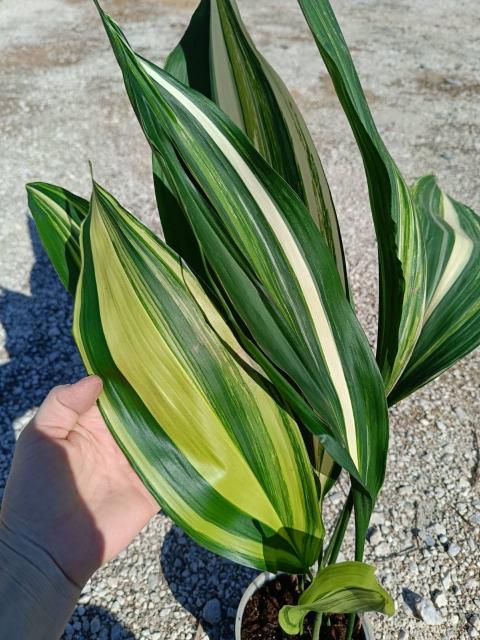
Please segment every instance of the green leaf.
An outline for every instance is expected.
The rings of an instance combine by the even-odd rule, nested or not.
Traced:
[[[374,567],[358,562],[344,562],[328,566],[318,572],[309,588],[300,596],[298,605],[285,606],[280,610],[279,621],[282,628],[286,633],[294,635],[303,633],[303,622],[306,615],[312,612],[319,613],[361,613],[369,611],[376,611],[390,615],[394,615],[394,603],[391,597],[376,580]]]
[[[421,330],[426,288],[425,251],[418,213],[404,179],[386,147],[375,125],[345,40],[328,0],[298,0],[332,80],[341,104],[349,121],[362,155],[367,178],[371,205],[378,243],[380,276],[380,296],[377,359],[384,379],[387,392],[391,390],[407,365]]]
[[[213,272],[218,292],[228,311],[248,333],[245,346],[260,364],[305,425],[320,438],[328,453],[365,487],[370,497],[375,497],[383,481],[388,437],[388,421],[384,386],[367,340],[344,293],[340,278],[330,252],[318,228],[298,196],[256,151],[243,133],[210,101],[179,83],[166,72],[135,54],[117,25],[102,11],[103,21],[122,71],[129,96],[140,123],[198,239],[209,271]]]
[[[345,289],[348,289],[346,268],[338,223],[329,187],[319,157],[305,123],[292,97],[279,76],[256,48],[240,16],[235,0],[202,0],[194,14],[186,33],[166,61],[165,70],[182,82],[214,101],[248,137],[254,146],[267,161],[290,185],[306,205],[332,252]],[[182,212],[176,211],[176,218],[172,222],[171,209],[166,209],[161,195],[159,208],[166,235],[175,243],[176,225]],[[185,255],[191,256],[191,245],[187,245]],[[165,214],[171,218],[164,221]]]
[[[74,296],[80,268],[80,255],[79,240],[80,226],[88,213],[89,207],[88,201],[60,187],[47,183],[38,182],[27,184],[28,204],[33,217],[42,243],[62,283],[69,292]]]
[[[90,215],[82,227],[82,269],[75,301],[74,335],[87,370],[101,376],[105,385],[98,404],[110,430],[141,478],[165,510],[193,539],[211,550],[234,561],[270,571],[303,572],[318,558],[323,532],[315,485],[308,457],[297,425],[275,400],[256,364],[246,355],[192,274],[178,256],[127,212],[102,188],[95,184]]]
[[[421,333],[406,369],[389,398],[392,404],[434,378],[480,344],[480,218],[474,211],[445,194],[438,186],[434,176],[425,176],[417,181],[412,190],[414,201],[421,215],[422,231],[425,239],[427,258],[427,298]]]

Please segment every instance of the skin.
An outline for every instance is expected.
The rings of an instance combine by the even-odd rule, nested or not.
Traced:
[[[20,548],[36,549],[47,554],[73,583],[81,587],[99,567],[120,553],[158,511],[159,506],[144,486],[113,439],[96,405],[96,401],[102,389],[102,380],[96,376],[90,376],[70,385],[55,387],[48,395],[35,416],[19,436],[0,514],[0,527],[5,527],[18,540]]]

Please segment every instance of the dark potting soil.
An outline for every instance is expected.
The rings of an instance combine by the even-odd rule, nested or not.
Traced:
[[[242,626],[242,640],[311,640],[315,615],[311,614],[306,617],[304,624],[304,634],[293,636],[285,634],[278,624],[278,614],[282,606],[296,604],[300,594],[297,576],[282,575],[269,582],[257,591],[248,602],[244,612]],[[345,640],[347,616],[338,614],[329,617],[330,625],[328,627],[325,620],[322,626],[320,636],[321,640]],[[353,640],[366,640],[360,622],[357,617],[355,630],[353,636]]]

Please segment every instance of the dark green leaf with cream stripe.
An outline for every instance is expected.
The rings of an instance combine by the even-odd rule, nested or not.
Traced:
[[[256,48],[240,16],[235,0],[202,0],[194,14],[187,30],[179,44],[167,59],[165,69],[183,83],[200,92],[215,102],[249,138],[255,147],[266,160],[290,185],[305,203],[331,250],[334,257],[345,288],[348,289],[345,263],[337,219],[328,184],[315,147],[301,114],[282,80]],[[171,224],[172,218],[170,210],[164,210],[162,198],[159,209],[167,238],[177,233],[177,226]],[[163,222],[164,215],[168,218]]]
[[[414,201],[421,215],[422,229],[425,240],[427,260],[427,299],[421,334],[406,369],[388,399],[393,403],[431,380],[480,344],[480,218],[473,210],[450,197],[439,188],[434,176],[426,176],[417,181],[412,190]]]
[[[344,38],[328,0],[298,0],[331,77],[339,99],[351,126],[363,158],[378,243],[380,276],[380,298],[377,358],[388,392],[392,389],[407,365],[421,330],[425,301],[426,274],[425,269],[425,252],[418,213],[406,183],[385,145],[375,125],[351,57]]]
[[[140,476],[166,512],[198,542],[221,555],[244,564],[273,571],[304,572],[317,558],[323,533],[314,478],[298,426],[265,389],[265,382],[202,290],[197,280],[176,254],[131,216],[103,189],[95,185],[89,217],[82,228],[82,269],[75,303],[74,336],[87,369],[101,376],[105,387],[98,403],[108,426]]]
[[[228,307],[245,326],[259,351],[284,381],[283,393],[289,393],[287,388],[292,380],[298,392],[290,394],[288,400],[295,403],[294,410],[304,409],[294,395],[304,399],[315,419],[306,426],[319,435],[329,454],[363,484],[371,497],[375,497],[383,481],[388,435],[386,403],[382,380],[365,336],[346,297],[332,256],[317,226],[298,196],[255,150],[245,135],[211,102],[134,53],[118,27],[108,15],[102,14],[105,26],[124,76],[126,87],[138,118],[198,239],[207,263],[221,287]]]
[[[27,185],[28,203],[43,245],[62,283],[69,292],[74,296],[80,268],[80,256],[79,241],[80,225],[88,214],[89,206],[88,201],[60,187],[48,183],[36,182]]]

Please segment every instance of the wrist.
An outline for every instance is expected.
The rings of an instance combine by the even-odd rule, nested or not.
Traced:
[[[0,521],[0,629],[12,632],[4,637],[14,637],[20,640],[55,640],[60,637],[78,599],[81,589],[68,578],[49,553],[28,538],[17,534]]]

